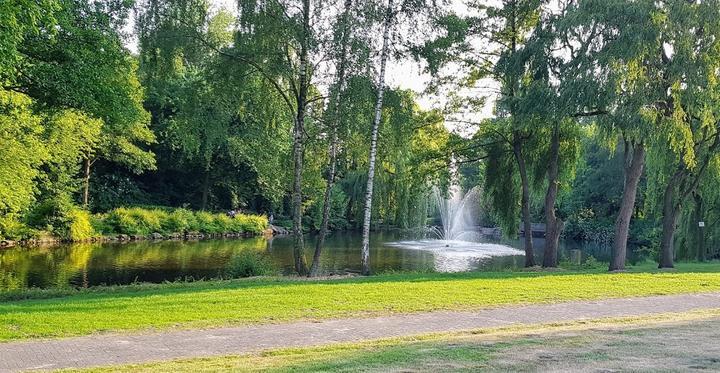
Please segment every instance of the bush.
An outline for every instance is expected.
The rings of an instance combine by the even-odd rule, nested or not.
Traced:
[[[185,209],[178,209],[165,214],[161,222],[162,233],[168,234],[175,233],[181,233],[187,231],[197,231],[197,220],[193,212]]]
[[[139,208],[118,208],[108,213],[104,223],[111,228],[113,233],[133,235],[149,235],[149,234],[162,231],[162,226],[161,222],[166,219],[167,212],[159,210],[150,210]]]
[[[221,232],[221,228],[216,224],[216,218],[213,214],[206,212],[197,212],[196,215],[197,227],[197,231],[204,233],[209,233],[213,234]]]
[[[89,239],[95,236],[95,231],[91,222],[91,217],[88,212],[75,206],[69,198],[64,196],[58,196],[56,197],[47,199],[39,204],[28,216],[28,222],[30,226],[38,229],[45,230],[58,237],[64,240],[70,240],[77,241]]]
[[[275,270],[269,258],[261,253],[250,250],[243,250],[233,258],[227,268],[227,275],[234,278],[239,277],[248,277],[274,274]]]
[[[119,208],[102,215],[96,215],[97,222],[93,222],[93,226],[102,227],[102,232],[108,234],[149,235],[153,233],[171,234],[182,233],[186,231],[209,234],[236,233],[249,233],[260,234],[268,225],[267,218],[262,216],[238,214],[235,218],[231,218],[224,214],[214,214],[207,212],[194,212],[184,209],[171,209],[154,207],[149,209],[135,207],[133,208]]]
[[[38,232],[32,229],[25,224],[24,224],[13,214],[8,214],[6,215],[0,215],[0,240],[19,240],[28,239],[36,237]]]
[[[91,222],[91,216],[86,210],[74,209],[68,213],[68,222],[67,233],[64,238],[76,241],[86,240],[94,237],[95,231]]]
[[[112,233],[112,228],[106,224],[107,214],[95,214],[90,216],[90,223],[95,233],[100,236]]]
[[[127,208],[118,208],[108,213],[104,224],[110,228],[111,233],[126,234],[140,234],[142,228]]]

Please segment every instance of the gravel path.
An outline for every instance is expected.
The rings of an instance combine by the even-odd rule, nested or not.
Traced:
[[[468,312],[437,312],[365,318],[338,319],[315,322],[309,321],[279,324],[196,330],[171,331],[135,334],[107,334],[63,339],[0,343],[0,371],[7,372],[101,366],[209,356],[247,353],[276,348],[314,346],[345,342],[355,342],[383,338],[498,327],[516,324],[536,324],[613,317],[638,316],[669,312],[683,312],[702,309],[720,308],[720,293],[704,293],[653,297],[588,301],[491,309]]]

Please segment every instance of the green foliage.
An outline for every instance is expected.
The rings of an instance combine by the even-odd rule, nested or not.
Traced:
[[[141,208],[118,208],[107,213],[106,224],[114,232],[131,235],[148,235],[156,232],[160,232],[162,226],[161,223],[162,217],[166,215],[166,212],[159,210],[148,210]]]
[[[17,65],[21,62],[23,57],[19,50],[24,39],[29,36],[34,36],[43,31],[50,30],[55,21],[53,15],[58,9],[59,2],[55,0],[7,0],[0,3],[0,24],[4,26],[0,28],[0,84],[9,81],[14,81]]]
[[[478,141],[486,141],[490,144],[487,148],[488,160],[485,166],[484,184],[485,195],[490,201],[491,211],[495,221],[498,222],[505,236],[514,236],[518,230],[520,211],[520,182],[517,172],[517,164],[508,143],[501,138],[508,133],[503,134],[504,128],[493,121],[488,121],[485,127],[487,131],[475,136],[483,138]]]
[[[20,221],[19,217],[15,214],[4,214],[0,216],[0,239],[21,240],[33,238],[37,235],[37,231],[30,228],[27,225]]]
[[[153,233],[168,234],[181,234],[185,232],[193,232],[209,234],[232,233],[242,233],[261,234],[267,227],[267,218],[263,216],[239,214],[232,218],[224,214],[214,214],[207,212],[195,212],[184,209],[163,209],[157,208],[149,209],[137,207],[130,208],[118,208],[104,214],[95,215],[99,221],[94,224],[103,227],[103,233],[107,235],[118,234],[147,236]]]
[[[233,257],[227,268],[227,275],[233,278],[243,277],[264,276],[270,275],[275,273],[275,268],[267,255],[253,250],[243,250]]]
[[[336,184],[331,191],[330,198],[330,215],[328,223],[328,229],[331,231],[344,230],[350,227],[345,215],[348,205],[348,199],[340,187],[339,188]],[[316,198],[306,211],[306,213],[311,221],[307,224],[303,224],[311,227],[316,230],[319,230],[322,222],[323,206],[323,198]]]
[[[81,241],[89,239],[95,236],[95,231],[91,221],[90,213],[85,210],[73,209],[68,214],[68,218],[67,239],[74,241]]]
[[[28,225],[33,228],[46,231],[61,239],[71,241],[79,241],[88,239],[96,236],[91,219],[90,215],[87,211],[77,208],[66,195],[59,195],[52,198],[48,198],[36,205],[27,217]]]
[[[46,158],[48,150],[44,145],[43,136],[42,118],[31,111],[32,101],[28,96],[10,91],[0,90],[0,160],[0,215],[19,212],[26,209],[34,201],[36,189],[35,180],[40,174],[39,167]]]

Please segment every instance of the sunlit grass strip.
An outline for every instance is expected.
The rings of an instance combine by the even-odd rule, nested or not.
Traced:
[[[664,313],[640,317],[626,317],[531,325],[518,325],[449,333],[439,333],[408,337],[390,338],[358,343],[345,343],[319,347],[278,349],[251,354],[176,360],[157,363],[128,365],[79,370],[68,370],[64,372],[176,372],[221,371],[227,370],[252,372],[257,371],[303,371],[303,367],[352,359],[362,355],[365,363],[367,356],[376,354],[380,360],[388,350],[399,349],[410,351],[426,348],[434,345],[479,342],[503,342],[507,347],[519,342],[525,336],[543,334],[549,335],[564,332],[573,332],[596,329],[608,330],[617,329],[645,329],[668,325],[674,325],[720,317],[720,308],[679,313]],[[487,353],[496,348],[489,347]]]
[[[359,317],[443,310],[471,310],[510,305],[655,295],[720,291],[720,273],[623,273],[619,274],[545,273],[466,273],[462,274],[430,274],[392,275],[329,281],[297,281],[276,279],[245,281],[227,281],[182,285],[118,288],[110,292],[83,293],[62,298],[18,301],[0,303],[0,340],[83,335],[106,331],[206,327],[281,322],[305,319],[321,319],[345,317]]]

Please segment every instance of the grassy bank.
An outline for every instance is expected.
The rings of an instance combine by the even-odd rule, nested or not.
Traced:
[[[720,269],[718,263],[681,265],[676,273],[608,273],[530,272],[435,274],[399,274],[325,281],[298,280],[277,278],[121,287],[82,292],[59,298],[0,302],[0,340],[81,335],[104,331],[202,327],[278,322],[295,320],[378,315],[443,310],[466,310],[509,305],[697,292],[720,291]]]

